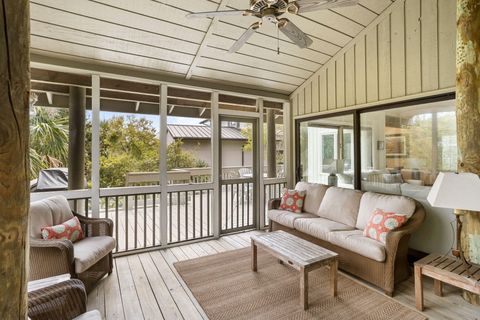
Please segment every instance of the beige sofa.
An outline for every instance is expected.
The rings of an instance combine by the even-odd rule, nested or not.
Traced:
[[[272,199],[269,204],[268,216],[270,220],[270,230],[283,230],[291,233],[339,253],[340,259],[340,268],[361,278],[381,288],[389,295],[393,294],[395,284],[406,279],[409,275],[407,258],[408,242],[411,235],[423,222],[425,213],[422,205],[410,198],[402,196],[359,191],[317,184],[299,182],[294,189],[307,191],[302,213],[294,213],[278,209],[281,199]],[[390,212],[407,215],[409,219],[405,225],[389,234],[385,244],[370,238],[363,236],[363,231],[371,215],[377,208]]]

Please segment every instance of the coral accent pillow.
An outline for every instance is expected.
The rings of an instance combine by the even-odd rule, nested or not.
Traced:
[[[47,227],[43,227],[41,230],[41,235],[44,240],[53,239],[66,239],[75,242],[80,240],[84,238],[83,230],[82,230],[80,222],[77,217],[73,217],[73,218],[61,224],[53,226]]]
[[[405,224],[407,220],[407,216],[384,211],[380,209],[376,209],[370,218],[364,231],[363,235],[381,242],[384,244],[386,243],[386,238],[388,233],[400,227]]]
[[[283,191],[283,195],[281,201],[281,205],[280,203],[279,209],[290,211],[296,213],[301,213],[303,208],[304,200],[306,195],[306,191],[289,190],[285,188]]]

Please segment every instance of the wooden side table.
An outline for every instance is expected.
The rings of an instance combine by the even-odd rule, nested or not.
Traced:
[[[456,287],[469,291],[473,293],[480,294],[480,266],[476,265],[473,265],[468,268],[468,273],[461,260],[455,258],[450,256],[446,256],[438,254],[431,254],[414,263],[415,296],[416,300],[416,308],[421,311],[424,309],[422,276],[424,275],[434,279],[434,293],[439,296],[442,296],[443,283],[447,283]]]

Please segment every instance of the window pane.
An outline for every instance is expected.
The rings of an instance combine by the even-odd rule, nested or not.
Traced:
[[[441,102],[382,111],[365,113],[361,115],[362,134],[361,135],[362,189],[366,190],[400,194],[411,186],[430,186],[434,183],[439,171],[454,171],[456,167],[457,152],[455,111],[453,102]]]
[[[91,155],[90,151],[91,141],[91,112],[87,110],[83,111],[79,110],[84,116],[76,118],[74,122],[70,123],[70,110],[67,106],[57,107],[48,106],[45,98],[38,100],[30,110],[30,144],[29,148],[30,162],[31,190],[33,192],[81,189],[91,188]],[[69,174],[69,167],[76,171]],[[77,135],[70,135],[75,131]],[[71,158],[71,154],[78,155]]]
[[[159,150],[160,146],[159,133],[159,115],[137,113],[139,114],[110,111],[103,111],[103,107],[100,116],[100,187],[104,188],[111,187],[137,186],[148,185],[159,185]]]
[[[302,122],[300,126],[300,176],[303,181],[335,185],[348,188],[353,188],[354,174],[354,170],[353,143],[354,139],[353,124],[353,115],[348,115]]]
[[[264,107],[263,139],[264,149],[264,164],[263,173],[265,178],[285,178],[284,161],[284,137],[283,114],[283,105],[271,102],[265,102],[273,106],[270,108]]]
[[[169,92],[183,91],[183,96],[186,96],[197,99],[194,101],[178,97],[174,99],[170,97],[168,101],[167,118],[167,176],[168,184],[204,183],[211,182],[212,166],[212,139],[210,93],[185,89],[169,88]]]

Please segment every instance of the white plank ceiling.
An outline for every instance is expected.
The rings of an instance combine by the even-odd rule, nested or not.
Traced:
[[[288,14],[288,18],[296,24],[315,41],[309,49],[300,49],[281,33],[279,42],[281,53],[277,54],[277,32],[273,26],[264,25],[237,53],[229,54],[228,49],[256,18],[250,17],[229,17],[218,19],[187,19],[184,15],[193,12],[249,8],[249,0],[46,0],[31,0],[31,52],[41,55],[97,64],[114,65],[126,68],[142,69],[189,79],[228,84],[248,88],[254,88],[284,94],[290,94],[352,39],[395,0],[361,0],[357,6],[308,13],[298,16]]]

